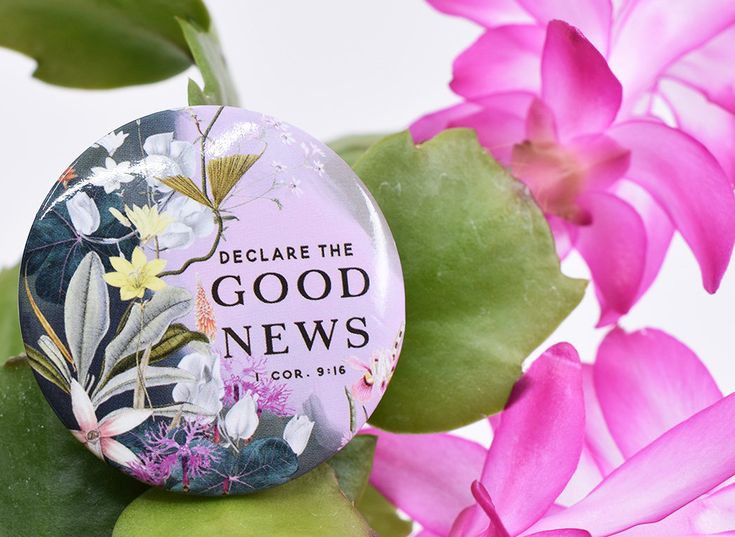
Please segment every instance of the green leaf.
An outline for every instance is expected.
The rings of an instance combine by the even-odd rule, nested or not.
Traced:
[[[24,351],[20,333],[20,326],[18,320],[18,288],[19,270],[17,266],[13,268],[0,270],[0,312],[3,312],[0,318],[0,365],[2,365],[8,358],[19,354]]]
[[[44,537],[110,536],[116,518],[126,505],[147,488],[94,457],[67,431],[48,405],[41,393],[24,360],[0,367],[0,462],[3,474],[3,483],[0,489],[0,534],[16,537]],[[1,318],[3,326],[10,320],[17,322],[14,316],[6,315]],[[3,288],[2,299],[8,295]],[[13,343],[20,346],[19,337]]]
[[[402,519],[398,514],[396,508],[372,486],[368,486],[362,497],[357,503],[357,507],[373,530],[375,530],[380,537],[407,537],[411,533],[413,524],[410,521]]]
[[[406,335],[401,358],[390,386],[371,421],[379,427],[398,432],[430,432],[454,429],[501,410],[515,381],[521,374],[521,362],[540,345],[581,300],[586,282],[563,277],[548,224],[523,184],[510,177],[480,146],[472,130],[449,130],[420,146],[414,146],[409,133],[393,135],[373,146],[354,166],[357,173],[367,185],[383,211],[395,238],[405,274],[407,309]]]
[[[375,143],[383,139],[385,135],[381,134],[370,134],[366,135],[351,135],[331,141],[328,145],[344,160],[351,166]]]
[[[197,341],[205,343],[209,341],[206,335],[199,332],[189,330],[184,325],[176,323],[169,326],[159,343],[152,347],[148,365],[153,365],[162,360],[170,356],[170,354],[190,343]],[[134,353],[129,355],[117,362],[110,373],[110,378],[137,366],[136,357],[139,361],[140,357],[138,353]]]
[[[201,26],[179,18],[179,23],[196,63],[202,75],[204,86],[203,90],[190,78],[188,89],[189,105],[224,105],[237,106],[239,100],[235,86],[231,78],[227,63],[217,36],[213,28],[209,30]]]
[[[69,393],[69,383],[58,370],[50,362],[43,354],[29,346],[26,346],[26,352],[25,357],[28,361],[28,365],[38,374],[53,384],[66,393]]]
[[[354,503],[361,498],[368,484],[376,445],[377,437],[370,435],[357,435],[345,447],[331,458],[328,463],[333,469],[337,477],[340,487],[345,495]]]
[[[101,376],[102,380],[96,387],[98,391],[110,378],[110,374],[120,360],[124,360],[128,356],[142,351],[149,346],[156,345],[164,336],[173,321],[183,316],[191,310],[193,302],[191,295],[186,289],[167,286],[155,293],[151,299],[143,305],[137,303],[132,307],[124,328],[109,343],[105,349],[105,354]]]
[[[210,17],[202,0],[120,0],[110,1],[88,0],[0,0],[0,47],[7,47],[21,52],[37,60],[36,78],[57,85],[82,88],[109,88],[154,82],[168,78],[187,69],[192,64],[192,57],[176,18],[180,18],[206,30],[210,29]]]
[[[371,536],[372,532],[362,517],[340,490],[333,472],[329,466],[323,464],[300,478],[283,485],[255,494],[240,496],[214,497],[196,497],[170,493],[156,489],[151,489],[130,504],[121,515],[114,529],[113,537],[168,537],[179,528],[189,537],[208,537],[212,535],[220,535],[230,537],[269,537],[287,535],[330,537],[349,537]]]

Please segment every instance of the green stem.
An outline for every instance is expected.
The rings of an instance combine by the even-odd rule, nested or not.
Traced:
[[[162,277],[180,275],[185,271],[193,264],[206,261],[210,259],[215,254],[223,233],[224,227],[223,219],[219,213],[215,212],[214,214],[217,226],[217,231],[215,239],[209,251],[205,255],[187,260],[179,269],[171,271],[166,271],[159,274],[158,277]]]
[[[207,184],[206,157],[205,152],[206,142],[209,134],[224,109],[224,106],[219,106],[208,126],[201,137],[201,165],[202,187],[202,191],[205,197],[209,199]]]

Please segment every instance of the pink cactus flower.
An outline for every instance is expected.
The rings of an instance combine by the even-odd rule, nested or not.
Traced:
[[[628,2],[624,22],[612,22],[609,1],[558,2],[467,0],[432,0],[433,4],[444,11],[465,15],[492,27],[456,61],[452,88],[466,99],[463,103],[419,119],[410,129],[418,143],[449,127],[474,127],[482,144],[528,186],[547,217],[562,257],[574,248],[582,255],[589,267],[601,307],[600,325],[610,324],[629,311],[650,286],[659,271],[674,231],[679,231],[700,263],[705,290],[715,292],[727,267],[735,239],[735,202],[731,179],[735,177],[735,116],[721,107],[717,121],[707,124],[705,113],[682,99],[662,112],[660,104],[674,102],[660,76],[662,66],[702,43],[696,39],[711,36],[695,24],[702,18],[721,20],[722,26],[708,26],[710,33],[735,22],[735,3],[716,15],[703,16],[701,8],[650,8],[660,2]],[[728,106],[735,105],[735,94],[710,62],[711,69],[722,83],[717,93]],[[704,59],[690,62],[693,79],[704,77]],[[565,22],[549,18],[562,15],[582,27],[589,39]],[[656,39],[656,46],[633,46],[643,40]],[[665,48],[674,41],[673,56]],[[696,122],[701,128],[684,128]],[[735,29],[729,39],[735,45]]]
[[[617,329],[604,340],[595,366],[582,366],[575,350],[569,344],[559,344],[546,351],[517,383],[503,414],[490,418],[495,432],[490,449],[449,434],[399,435],[371,429],[379,437],[371,482],[390,500],[422,526],[421,537],[599,537],[615,535],[629,537],[700,536],[735,531],[735,488],[727,483],[735,474],[735,396],[723,398],[706,369],[691,351],[666,334],[651,330],[628,335]]]

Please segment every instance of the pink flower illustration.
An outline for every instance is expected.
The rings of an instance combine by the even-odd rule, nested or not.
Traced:
[[[422,118],[411,127],[416,141],[423,141],[450,127],[474,127],[482,144],[502,163],[527,184],[549,220],[561,257],[574,248],[583,256],[590,270],[601,307],[600,325],[613,323],[639,300],[657,276],[675,230],[679,232],[698,260],[706,291],[715,292],[728,265],[735,237],[735,202],[731,181],[735,176],[735,117],[730,112],[735,100],[728,92],[729,83],[709,58],[711,46],[695,49],[704,41],[735,21],[735,3],[718,10],[701,7],[682,9],[656,7],[660,2],[632,2],[614,21],[609,2],[594,0],[570,2],[435,0],[431,3],[446,12],[468,16],[488,26],[487,32],[455,61],[452,88],[465,99],[463,103]],[[672,75],[669,64],[681,57],[683,64],[673,64],[678,77],[691,71],[691,79],[706,79],[705,71],[714,73],[713,80],[723,83],[717,93],[727,108],[707,102],[698,107],[686,99],[675,99],[668,89]],[[677,92],[697,93],[690,83],[676,79]],[[582,28],[589,40],[575,28],[552,17],[563,17]],[[726,37],[735,47],[735,31],[728,31]]]
[[[72,378],[70,387],[73,413],[78,424],[79,430],[71,430],[72,434],[100,459],[106,458],[123,466],[130,466],[139,462],[135,453],[113,438],[135,428],[151,416],[152,410],[124,408],[115,411],[98,420],[96,414],[94,406],[88,394],[76,380]]]
[[[266,363],[264,358],[250,360],[228,359],[222,361],[221,372],[224,384],[224,390],[223,405],[230,406],[236,404],[245,394],[249,393],[257,397],[259,412],[269,412],[278,416],[292,415],[293,411],[289,405],[289,399],[291,395],[291,390],[287,384],[274,381],[267,375],[265,367]]]
[[[374,393],[378,393],[382,395],[391,379],[395,366],[391,359],[391,355],[386,351],[379,351],[372,354],[369,365],[364,363],[353,357],[348,357],[345,361],[350,367],[362,373],[362,375],[352,386],[350,391],[355,400],[365,403],[371,400]]]
[[[137,461],[130,465],[129,470],[134,477],[153,486],[163,486],[175,468],[181,467],[184,488],[188,487],[190,479],[205,474],[219,459],[213,443],[200,441],[213,436],[212,425],[201,421],[184,419],[179,427],[173,427],[170,423],[160,422],[152,429],[147,431],[139,438],[143,448]]]
[[[382,493],[423,527],[421,537],[609,536],[648,537],[709,535],[735,529],[735,489],[726,482],[735,474],[735,396],[723,398],[703,365],[691,351],[669,336],[653,330],[627,335],[616,329],[601,346],[596,365],[583,368],[574,349],[569,344],[557,344],[542,355],[515,386],[504,413],[490,419],[495,432],[490,449],[448,434],[398,435],[371,429],[379,438],[371,481]]]

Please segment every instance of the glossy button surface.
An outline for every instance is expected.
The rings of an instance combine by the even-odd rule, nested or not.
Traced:
[[[404,291],[399,260],[391,234],[375,202],[348,165],[327,147],[299,129],[270,117],[241,109],[204,106],[160,112],[126,124],[84,151],[56,180],[31,229],[22,263],[19,299],[23,332],[29,360],[47,399],[67,428],[96,456],[147,483],[172,490],[207,495],[242,494],[284,483],[320,464],[348,442],[375,409],[396,367],[404,330]]]

